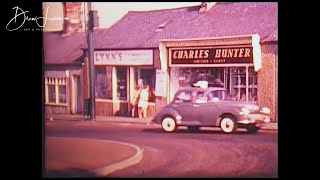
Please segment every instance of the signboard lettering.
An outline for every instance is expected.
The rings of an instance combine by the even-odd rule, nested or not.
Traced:
[[[171,64],[177,64],[175,65],[182,64],[231,64],[229,63],[235,64],[240,63],[238,64],[245,63],[253,63],[253,56],[252,47],[223,47],[219,48],[213,47],[214,48],[210,48],[188,49],[171,49]]]
[[[122,51],[95,51],[94,54],[94,64],[97,65],[153,65],[153,50],[124,50]]]

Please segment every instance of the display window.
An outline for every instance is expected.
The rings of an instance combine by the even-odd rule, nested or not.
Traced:
[[[190,87],[194,86],[199,81],[208,81],[208,87],[221,87],[226,88],[229,92],[230,96],[232,100],[241,101],[257,101],[257,72],[254,71],[253,67],[224,67],[218,68],[204,67],[188,68],[184,67],[180,67],[178,71],[179,75],[178,74],[179,87]]]
[[[96,66],[95,69],[95,97],[99,99],[112,99],[112,67],[104,66]]]

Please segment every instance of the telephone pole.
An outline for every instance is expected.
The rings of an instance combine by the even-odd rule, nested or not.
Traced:
[[[94,55],[93,38],[94,20],[93,16],[93,12],[91,4],[91,2],[88,2],[88,11],[89,15],[88,24],[88,51],[89,59],[89,76],[90,94],[90,118],[91,120],[95,120],[95,94],[94,75]]]

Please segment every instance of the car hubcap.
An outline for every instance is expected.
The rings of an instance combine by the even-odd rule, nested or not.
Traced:
[[[162,126],[165,131],[169,132],[174,130],[175,126],[175,121],[171,118],[167,118],[169,117],[165,118],[162,122]]]
[[[231,132],[233,130],[234,126],[234,121],[233,123],[232,119],[228,118],[224,118],[221,122],[221,127],[224,132]]]

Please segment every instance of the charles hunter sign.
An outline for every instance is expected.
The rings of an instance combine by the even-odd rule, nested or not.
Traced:
[[[209,64],[207,65],[214,64],[236,64],[241,63],[241,64],[245,63],[248,64],[253,63],[253,58],[252,47],[222,47],[217,48],[213,47],[215,48],[210,48],[188,49],[171,49],[171,65],[180,65],[185,64],[183,65],[192,64]]]

